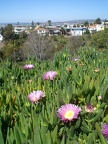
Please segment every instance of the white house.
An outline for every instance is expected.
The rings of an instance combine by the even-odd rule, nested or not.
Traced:
[[[23,26],[15,26],[14,29],[15,34],[18,34],[22,32],[27,30],[27,27]]]
[[[0,33],[0,42],[4,41],[3,40],[3,37]]]
[[[71,35],[74,36],[79,36],[84,35],[82,34],[86,32],[86,28],[82,27],[73,27],[71,30]]]
[[[104,26],[105,25],[99,24],[96,26],[98,32],[99,31],[104,30]]]
[[[41,35],[45,35],[48,34],[49,36],[54,35],[61,35],[62,31],[61,33],[61,28],[60,28],[53,26],[46,26],[48,27],[43,28],[45,27],[40,27],[36,28],[37,33]]]
[[[92,24],[94,25],[90,25],[88,28],[90,32],[91,33],[100,31],[104,30],[104,25],[102,24]]]

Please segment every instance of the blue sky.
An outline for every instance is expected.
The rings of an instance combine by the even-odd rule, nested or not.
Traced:
[[[46,22],[49,20],[53,21],[51,22],[60,21],[76,20],[83,19],[95,19],[99,17],[99,18],[104,19],[108,19],[108,0],[0,0],[0,23],[9,22],[31,22],[32,20],[35,22]]]

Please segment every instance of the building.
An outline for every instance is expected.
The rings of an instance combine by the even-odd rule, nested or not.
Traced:
[[[15,34],[19,34],[23,32],[23,31],[27,31],[27,27],[25,26],[15,26],[14,29]]]
[[[37,31],[37,33],[41,35],[45,35],[49,34],[49,33],[48,29],[39,27],[36,31]]]
[[[52,26],[40,27],[39,26],[34,29],[36,30],[38,34],[43,35],[50,35],[48,36],[55,35],[61,35],[62,33],[61,28],[54,26]]]
[[[90,32],[91,33],[92,33],[104,30],[104,25],[102,24],[92,24],[94,25],[90,25],[88,28]]]
[[[3,40],[3,37],[0,33],[0,42],[4,41]]]
[[[49,31],[49,35],[61,35],[62,33],[61,28],[56,28],[58,27],[54,28],[49,28],[48,31]]]
[[[104,28],[108,28],[108,22],[103,22]]]
[[[71,35],[74,36],[79,36],[83,35],[86,31],[87,28],[83,27],[73,27],[71,30]]]

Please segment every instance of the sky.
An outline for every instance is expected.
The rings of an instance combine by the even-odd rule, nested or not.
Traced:
[[[18,22],[46,22],[49,20],[51,20],[53,22],[58,22],[74,20],[95,19],[99,18],[102,19],[108,19],[108,0],[0,0],[0,23],[4,23],[13,22],[17,23]]]

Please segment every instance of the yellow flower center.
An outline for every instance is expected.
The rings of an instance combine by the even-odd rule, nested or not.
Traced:
[[[74,115],[74,111],[71,110],[66,112],[64,117],[67,119],[71,120],[72,119]]]

